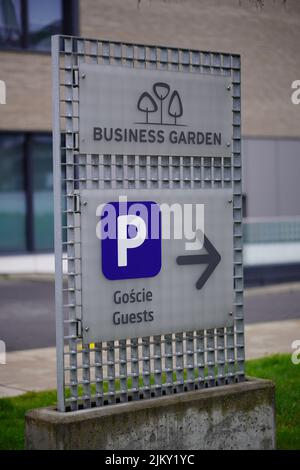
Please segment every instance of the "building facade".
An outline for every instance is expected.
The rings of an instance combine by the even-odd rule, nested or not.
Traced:
[[[240,53],[242,62],[242,125],[244,170],[245,216],[250,218],[297,218],[300,214],[300,187],[298,180],[300,173],[300,106],[291,102],[291,83],[300,77],[300,1],[289,0],[283,5],[281,1],[266,0],[263,9],[258,9],[248,0],[72,0],[0,0],[0,79],[6,83],[6,104],[0,105],[0,250],[1,254],[51,251],[53,247],[52,159],[51,140],[51,70],[50,39],[52,34],[79,35],[92,38],[105,38],[116,41],[156,44],[185,48]]]

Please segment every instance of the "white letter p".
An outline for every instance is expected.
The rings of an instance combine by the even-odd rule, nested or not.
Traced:
[[[146,227],[145,221],[141,217],[134,215],[122,215],[117,218],[118,230],[118,267],[127,266],[127,250],[130,249],[139,247],[145,241],[147,232]],[[127,238],[127,228],[131,225],[135,226],[137,230],[136,236],[132,238]]]

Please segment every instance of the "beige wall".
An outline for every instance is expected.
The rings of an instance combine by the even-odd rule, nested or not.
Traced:
[[[291,103],[291,82],[296,79],[300,79],[300,0],[287,0],[287,6],[283,7],[280,0],[265,0],[265,6],[262,11],[250,6],[248,0],[227,0],[176,0],[170,1],[142,0],[139,8],[137,0],[80,0],[80,28],[82,36],[143,43],[171,45],[198,49],[240,53],[242,57],[243,135],[255,136],[300,137],[300,105],[296,106]],[[0,52],[0,79],[5,80],[7,88],[7,104],[0,107],[0,129],[39,130],[51,130],[51,59],[49,55],[21,53]]]
[[[6,85],[6,105],[0,105],[0,130],[51,130],[51,57],[47,54],[39,54],[0,52],[0,79],[5,81]]]

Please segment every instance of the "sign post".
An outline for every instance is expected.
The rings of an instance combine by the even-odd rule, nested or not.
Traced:
[[[274,409],[274,387],[271,382],[245,378],[244,369],[241,154],[240,149],[240,59],[236,55],[63,37],[53,37],[56,288],[58,409],[31,410],[26,417],[26,448],[79,449],[141,449],[150,450],[173,449],[273,449],[275,444]]]
[[[240,59],[237,55],[64,37],[53,37],[55,222],[56,242],[56,292],[58,379],[58,408],[63,411],[154,397],[244,381],[243,282],[242,257],[242,206],[240,132]]]

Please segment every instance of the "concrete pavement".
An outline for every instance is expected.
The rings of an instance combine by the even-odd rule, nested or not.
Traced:
[[[7,365],[0,365],[0,397],[19,395],[27,391],[38,391],[56,388],[55,347],[18,351],[14,351],[7,353]],[[245,329],[246,339],[246,358],[251,359],[265,356],[277,353],[292,353],[291,344],[295,339],[300,339],[300,319],[289,320],[261,323],[246,325]]]
[[[9,396],[16,396],[28,391],[39,391],[56,388],[56,364],[55,347],[45,348],[19,351],[9,352],[6,356],[6,365],[0,365],[0,397]]]
[[[294,340],[300,340],[300,319],[296,319],[294,320],[289,320],[269,322],[245,325],[245,329],[246,359],[254,359],[278,353],[288,353],[292,354],[293,350],[291,345]]]

